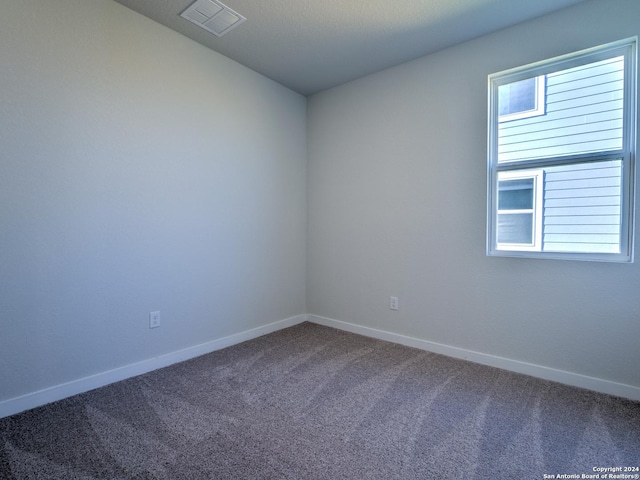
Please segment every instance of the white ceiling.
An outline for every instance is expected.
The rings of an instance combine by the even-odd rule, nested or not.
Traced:
[[[224,4],[247,18],[246,22],[224,36],[219,38],[178,16],[193,0],[115,0],[126,6],[304,95],[309,95],[363,76],[483,35],[586,0],[222,0]]]

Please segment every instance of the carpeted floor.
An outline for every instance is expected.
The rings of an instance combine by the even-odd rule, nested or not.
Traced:
[[[0,478],[5,479],[492,479],[540,479],[560,475],[594,474],[594,467],[640,467],[640,403],[598,394],[306,323],[176,365],[0,420]]]

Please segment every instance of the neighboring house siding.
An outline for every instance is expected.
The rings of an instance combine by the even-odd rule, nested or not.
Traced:
[[[499,124],[498,162],[521,160],[618,149],[622,148],[623,81],[624,67],[623,56],[607,60],[546,75],[546,114]]]
[[[541,115],[499,123],[498,162],[556,157],[599,151],[622,149],[624,60],[622,56],[607,60],[565,70],[546,76],[545,112]],[[544,168],[543,251],[570,252],[619,253],[620,239],[622,162],[618,160]]]
[[[621,160],[549,168],[545,170],[544,190],[543,239],[543,250],[561,252],[584,252],[615,253],[619,252],[621,211]]]

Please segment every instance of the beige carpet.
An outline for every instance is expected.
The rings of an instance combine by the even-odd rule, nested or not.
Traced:
[[[0,420],[0,479],[446,479],[541,479],[545,476],[594,474],[594,467],[640,466],[640,403],[581,390],[306,323],[167,368]]]

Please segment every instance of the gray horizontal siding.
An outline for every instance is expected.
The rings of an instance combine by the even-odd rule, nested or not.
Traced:
[[[620,249],[618,244],[605,244],[583,243],[573,243],[569,244],[565,243],[549,243],[545,245],[544,250],[550,252],[559,252],[582,253],[620,253]]]
[[[552,167],[545,169],[543,209],[543,251],[569,252],[618,253],[620,238],[621,192],[621,160]]]
[[[545,198],[548,200],[569,198],[592,197],[619,196],[620,194],[620,185],[615,186],[597,187],[562,189],[550,189],[545,192]]]
[[[570,227],[576,225],[598,226],[599,225],[615,225],[619,226],[620,218],[619,214],[613,214],[611,215],[595,215],[587,217],[583,216],[577,216],[573,217],[569,216],[559,216],[553,217],[553,216],[545,218],[544,222],[545,228],[556,225],[567,228],[567,231],[570,231]]]
[[[544,232],[550,235],[555,234],[571,235],[586,234],[613,234],[617,235],[619,232],[619,225],[615,223],[611,224],[564,224],[547,224]]]
[[[534,159],[592,152],[622,149],[623,113],[624,63],[622,57],[603,61],[550,74],[546,76],[545,114],[522,119],[502,122],[498,123],[498,162]]]

